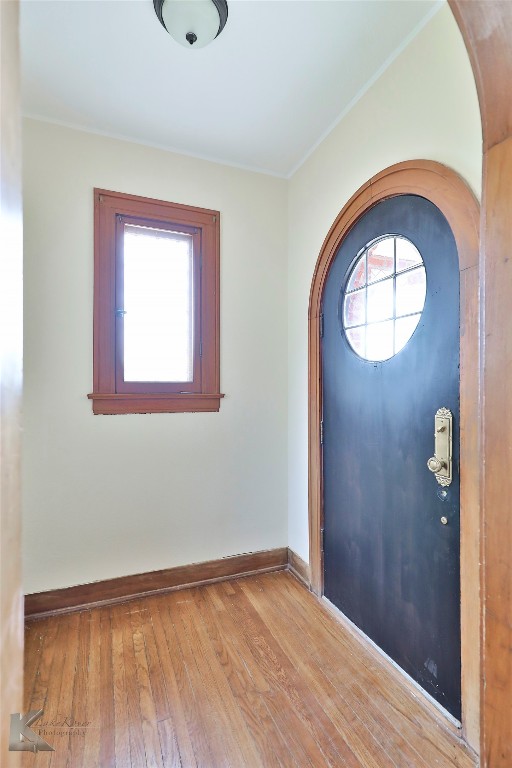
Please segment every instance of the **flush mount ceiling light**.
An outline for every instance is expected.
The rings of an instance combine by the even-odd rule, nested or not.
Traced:
[[[153,0],[154,8],[159,21],[166,30],[177,42],[186,47],[200,48],[205,46],[216,38],[224,28],[228,15],[228,8],[226,0]]]

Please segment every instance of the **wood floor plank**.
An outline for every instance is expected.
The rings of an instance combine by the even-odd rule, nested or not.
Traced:
[[[101,768],[116,768],[115,750],[113,681],[112,670],[112,638],[111,609],[107,607],[100,609],[100,700],[101,733],[100,744],[100,753],[99,757]]]
[[[345,734],[356,753],[358,761],[364,765],[380,765],[385,760],[390,767],[407,768],[411,765],[411,760],[416,761],[423,768],[427,768],[418,754],[407,750],[407,743],[401,738],[398,747],[385,730],[372,723],[373,727],[369,726],[367,719],[359,716],[363,712],[351,693],[350,688],[333,682],[331,670],[343,668],[344,662],[338,658],[330,664],[318,664],[315,652],[316,648],[310,639],[315,627],[302,628],[299,624],[288,633],[282,633],[282,609],[273,592],[273,600],[265,599],[266,591],[256,582],[240,582],[241,589],[248,594],[255,605],[264,611],[269,628],[278,635],[283,648],[302,676],[306,679],[319,700],[323,702],[324,709],[338,729],[341,738],[345,741]],[[290,614],[289,621],[295,625],[295,616]],[[352,687],[354,680],[350,674]]]
[[[288,702],[288,711],[294,714],[298,722],[294,725],[300,732],[300,740],[309,762],[314,766],[336,766],[342,764],[342,757],[336,750],[330,738],[323,729],[326,724],[324,714],[317,702],[313,702],[307,689],[298,682],[294,670],[283,663],[282,652],[270,634],[264,622],[250,608],[246,601],[240,601],[240,590],[235,581],[229,584],[230,594],[225,595],[231,600],[231,610],[238,613],[244,634],[256,662],[273,687],[282,690]]]
[[[55,653],[52,666],[51,681],[48,692],[43,719],[53,721],[57,725],[47,728],[50,734],[46,740],[55,748],[55,752],[43,754],[50,754],[50,762],[51,768],[65,768],[69,758],[70,724],[73,716],[72,709],[75,670],[78,647],[78,630],[80,618],[78,614],[71,614],[62,618],[56,643]],[[55,676],[60,682],[53,687]]]
[[[370,751],[359,745],[357,751],[349,747],[342,737],[342,733],[327,715],[325,709],[326,704],[321,695],[316,697],[311,684],[315,679],[299,674],[295,659],[290,658],[281,644],[286,641],[290,627],[289,622],[280,621],[276,632],[272,633],[267,618],[266,612],[262,611],[260,616],[264,616],[264,630],[265,643],[272,653],[272,664],[280,682],[284,682],[281,678],[283,671],[288,679],[286,689],[297,710],[297,699],[300,699],[302,708],[301,719],[321,748],[330,764],[335,765],[341,764],[355,768],[363,762],[370,768],[379,768]],[[260,613],[250,601],[243,604],[247,615],[247,624],[257,621]],[[243,589],[243,582],[234,582],[234,588],[242,594],[247,594]],[[352,744],[356,743],[356,735],[352,727]],[[360,761],[362,755],[365,761]]]
[[[68,628],[68,638],[65,652],[63,674],[59,699],[59,709],[64,715],[64,728],[65,736],[61,742],[56,742],[56,751],[52,760],[52,768],[67,768],[69,761],[70,744],[75,735],[74,720],[73,699],[79,643],[80,614],[75,614],[70,617],[72,620]]]
[[[139,601],[130,603],[131,607],[130,616],[132,633],[138,694],[145,754],[147,768],[163,768],[160,741],[158,730],[156,709],[150,683],[141,615],[141,603]]]
[[[156,605],[156,610],[152,611],[155,637],[161,662],[166,670],[166,683],[169,705],[171,706],[179,740],[178,744],[183,765],[205,766],[213,763],[207,739],[206,728],[200,709],[196,705],[196,695],[181,650],[166,598],[149,598],[151,604]]]
[[[396,677],[379,653],[368,645],[363,646],[360,640],[353,632],[347,633],[344,628],[339,634],[340,623],[318,600],[311,595],[322,621],[329,622],[334,632],[335,650],[342,646],[346,648],[352,663],[352,667],[364,687],[365,675],[361,674],[363,666],[365,672],[373,675],[372,695],[391,720],[400,723],[400,728],[410,737],[410,743],[418,743],[418,735],[421,735],[421,749],[428,762],[438,758],[438,752],[448,764],[468,768],[474,765],[475,758],[472,752],[461,743],[445,725],[443,717],[432,717],[421,702],[421,695],[410,690],[404,693],[404,687],[396,685]],[[280,585],[295,591],[297,587],[287,580]],[[299,606],[301,598],[300,593],[294,592]]]
[[[384,732],[393,727],[390,722],[386,720],[386,728],[379,729],[379,725],[384,721],[381,717],[376,722],[371,718],[375,713],[366,705],[371,703],[371,697],[373,693],[373,686],[369,686],[366,690],[360,688],[352,667],[350,654],[342,654],[340,659],[338,642],[335,655],[329,655],[329,647],[325,642],[325,637],[316,622],[306,621],[299,611],[292,611],[289,615],[296,631],[290,634],[290,638],[300,637],[300,642],[295,644],[295,651],[304,650],[311,661],[317,663],[317,668],[322,670],[322,676],[326,678],[343,700],[351,705],[371,732],[377,727],[378,741],[383,744]],[[273,590],[264,604],[265,610],[269,612],[269,618],[273,615],[278,620],[283,603],[277,590]],[[250,588],[250,592],[257,600],[261,593],[267,596],[267,591],[262,588],[260,581],[255,581]],[[409,761],[420,760],[419,764],[423,766],[420,756],[413,752],[409,756]],[[401,739],[400,744],[403,746],[407,757],[407,745],[399,733],[395,733],[396,737]],[[322,643],[319,654],[318,640]]]
[[[167,719],[158,722],[158,730],[163,762],[165,768],[182,768],[182,763],[176,737],[176,733],[171,720]]]
[[[44,713],[55,652],[55,643],[59,627],[58,621],[53,620],[39,621],[27,625],[26,634],[33,634],[42,638],[42,642],[39,659],[34,678],[30,683],[27,672],[25,676],[25,692],[31,697],[24,700],[24,712],[35,711],[43,709],[43,717],[38,720],[36,724],[38,726],[45,721]],[[47,754],[43,761],[36,762],[38,755],[26,752],[22,754],[22,768],[31,768],[39,766],[47,767],[50,763],[51,755]],[[25,654],[30,653],[31,645],[27,644],[25,648]],[[45,739],[50,743],[50,737]],[[44,734],[40,735],[45,738]]]
[[[171,724],[170,713],[170,709],[164,680],[165,672],[162,668],[155,639],[153,627],[151,619],[151,615],[145,600],[139,602],[140,612],[141,629],[143,634],[148,674],[157,721],[167,721]]]
[[[100,664],[101,642],[100,629],[101,623],[99,610],[91,610],[90,614],[89,629],[89,658],[87,678],[86,720],[89,724],[85,732],[82,763],[84,768],[91,766],[99,765],[99,756],[101,732],[101,722],[99,717],[100,709]]]
[[[132,602],[118,606],[112,606],[112,612],[118,614],[123,631],[123,657],[126,679],[128,719],[129,741],[132,766],[147,766],[139,698],[136,667],[131,618]]]
[[[233,610],[234,604],[228,600],[236,593],[227,582],[222,585],[213,585],[208,588],[224,606],[235,636],[237,645],[241,650],[246,665],[255,681],[256,687],[263,699],[278,732],[286,743],[285,754],[289,755],[290,765],[294,764],[300,768],[314,765],[309,758],[304,740],[300,735],[301,723],[299,718],[291,706],[286,694],[279,688],[273,687],[272,682],[266,676],[251,648],[244,634],[243,615]],[[223,623],[228,624],[224,618]],[[288,767],[286,760],[284,764]]]
[[[289,767],[294,765],[299,768],[310,764],[305,751],[297,735],[299,720],[291,710],[286,697],[280,689],[273,689],[257,662],[245,638],[240,616],[232,613],[229,609],[229,605],[224,602],[230,593],[234,594],[229,584],[208,586],[206,590],[216,612],[218,625],[226,631],[231,646],[236,649],[249,677],[253,682],[261,707],[268,711],[269,721],[262,708],[261,715],[263,722],[268,722],[269,729],[276,741],[276,755],[282,757],[283,765]]]
[[[193,768],[197,765],[191,735],[193,731],[192,718],[194,697],[186,674],[176,677],[175,673],[174,664],[179,665],[178,659],[172,656],[169,647],[165,628],[160,613],[160,606],[165,615],[166,609],[164,601],[159,598],[147,598],[145,602],[148,613],[151,618],[151,627],[165,690],[165,694],[169,715],[165,725],[159,731],[163,755],[170,748],[163,743],[169,741],[171,728],[173,729],[181,764]],[[189,712],[190,726],[186,718]]]
[[[36,633],[42,637],[42,644],[40,654],[39,663],[36,670],[32,685],[30,685],[28,678],[28,672],[25,670],[25,685],[27,692],[30,688],[30,698],[25,700],[25,711],[42,709],[44,710],[55,650],[55,640],[59,626],[58,621],[53,619],[43,623],[38,621],[28,625],[27,630],[27,634]],[[30,653],[30,648],[27,647],[25,653]]]
[[[428,760],[437,762],[445,760],[447,765],[454,765],[460,768],[471,768],[474,764],[474,757],[443,727],[441,719],[429,717],[417,698],[411,695],[404,695],[403,688],[398,688],[394,680],[386,670],[384,662],[364,649],[359,640],[346,633],[338,622],[312,594],[302,595],[302,586],[286,573],[283,580],[276,584],[276,596],[282,589],[286,595],[288,605],[291,598],[294,611],[306,617],[309,625],[315,619],[326,633],[322,635],[323,642],[339,655],[341,649],[345,663],[350,664],[356,680],[361,680],[363,689],[370,679],[372,695],[378,707],[382,707],[387,713],[390,722],[400,722],[400,731],[412,735],[412,740],[417,743],[421,741],[421,750]],[[268,585],[272,591],[274,585]]]
[[[184,593],[174,593],[169,601],[169,610],[174,618],[176,630],[178,635],[182,656],[187,668],[194,691],[202,691],[201,697],[196,697],[196,705],[201,711],[208,737],[209,747],[212,754],[213,765],[227,765],[236,764],[236,760],[240,757],[233,735],[226,721],[225,714],[208,662],[208,651],[190,617],[193,607],[193,601],[190,589]]]
[[[162,665],[159,655],[150,611],[146,600],[139,603],[141,608],[140,612],[141,628],[143,633],[147,665],[148,678],[154,705],[154,710],[157,723],[157,732],[163,764],[165,768],[181,766],[181,758],[175,726],[171,714],[173,710],[169,703],[165,682],[166,670]],[[192,757],[191,765],[195,762]]]
[[[127,694],[126,672],[124,662],[123,629],[124,616],[121,615],[121,611],[113,608],[111,617],[112,625],[112,674],[114,709],[116,768],[131,768],[129,713]]]
[[[309,621],[306,625],[297,611],[289,614],[291,620],[296,627],[296,632],[289,635],[292,639],[296,637],[300,638],[290,649],[290,653],[301,667],[304,663],[303,654],[308,656],[308,673],[314,672],[310,665],[316,662],[317,675],[313,681],[327,695],[336,695],[336,706],[343,701],[345,706],[349,708],[387,756],[390,764],[405,768],[413,764],[421,768],[430,768],[430,763],[408,743],[401,732],[395,728],[372,699],[373,687],[361,688],[345,655],[340,663],[339,652],[333,657],[324,644],[320,659],[317,654],[318,648],[317,643],[321,637],[321,631]],[[264,603],[269,620],[272,614],[278,622],[283,605],[275,588],[271,598]],[[259,581],[249,586],[242,585],[243,589],[249,588],[257,600],[258,594],[254,595],[255,588],[262,592]],[[351,716],[351,723],[357,723]]]
[[[24,690],[23,697],[24,705],[31,700],[33,690],[36,679],[44,645],[45,630],[48,624],[48,619],[36,622],[34,622],[34,631],[25,631],[25,653],[24,682]]]
[[[56,736],[43,735],[56,749],[55,753],[22,754],[24,768],[475,768],[475,758],[411,691],[403,687],[378,654],[370,649],[288,573],[281,572],[238,579],[27,623],[25,709],[44,709],[44,721],[69,719]],[[82,720],[91,724],[79,736],[73,726]],[[60,730],[55,724],[46,731]]]
[[[209,671],[214,697],[214,705],[219,717],[223,729],[232,739],[232,749],[238,761],[243,760],[255,768],[265,768],[264,764],[261,759],[259,750],[255,746],[247,722],[227,678],[226,669],[219,661],[219,656],[205,627],[204,614],[205,609],[203,597],[204,589],[193,589],[190,593],[193,600],[192,609],[185,618],[189,625],[189,633],[195,632],[201,645],[205,650],[205,660]]]
[[[413,745],[417,744],[418,724],[413,725],[405,718],[400,718],[400,727],[396,728],[396,711],[390,704],[385,695],[381,694],[380,685],[378,681],[379,671],[378,667],[374,667],[376,684],[362,686],[356,672],[361,665],[361,654],[357,655],[347,652],[343,654],[344,662],[342,667],[335,662],[339,657],[339,641],[330,648],[326,642],[323,647],[322,660],[327,662],[324,668],[329,679],[340,695],[350,701],[354,710],[397,763],[405,762],[406,767],[412,763],[422,768],[430,768],[433,759],[440,760],[438,748],[431,755],[426,747],[425,740],[421,740],[423,751],[419,752]],[[299,629],[305,626],[305,617],[298,611],[293,615]],[[313,645],[318,634],[308,621],[309,636]],[[275,602],[279,605],[279,596],[275,595]],[[389,692],[390,686],[385,689]]]
[[[85,742],[84,734],[89,725],[87,718],[88,676],[90,652],[90,628],[91,616],[89,611],[85,611],[79,614],[78,639],[78,646],[73,684],[72,711],[72,721],[73,729],[69,744],[69,751],[67,764],[68,768],[81,768],[83,764],[83,757]]]
[[[284,759],[289,765],[290,759],[285,741],[270,713],[262,693],[258,690],[255,677],[244,662],[239,650],[239,642],[228,615],[221,601],[214,601],[209,591],[205,589],[198,592],[197,599],[201,608],[201,617],[224,674],[240,711],[246,722],[246,726],[260,755],[261,760],[265,768],[282,768]]]

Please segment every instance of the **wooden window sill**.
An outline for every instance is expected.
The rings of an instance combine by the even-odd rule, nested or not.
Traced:
[[[158,393],[142,394],[98,393],[89,393],[87,397],[93,401],[93,414],[98,415],[162,413],[218,412],[220,408],[220,401],[224,394],[218,393]]]

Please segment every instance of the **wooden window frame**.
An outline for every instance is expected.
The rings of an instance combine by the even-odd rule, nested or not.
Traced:
[[[215,211],[100,189],[94,189],[94,318],[93,351],[93,392],[88,395],[92,402],[94,414],[110,415],[115,414],[196,412],[210,412],[219,411],[222,395],[219,390],[220,372],[219,338],[220,320],[219,286],[220,242],[220,213]],[[194,241],[195,321],[198,332],[194,339],[194,381],[190,384],[144,382],[128,383],[120,380],[120,341],[123,319],[116,315],[116,294],[120,273],[116,246],[120,237],[120,223],[138,223],[191,234]]]

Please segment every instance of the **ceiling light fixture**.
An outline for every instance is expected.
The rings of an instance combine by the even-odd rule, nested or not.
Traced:
[[[159,21],[166,30],[177,42],[186,47],[200,48],[206,46],[218,36],[225,26],[228,16],[228,8],[226,0],[153,0],[154,8]]]

